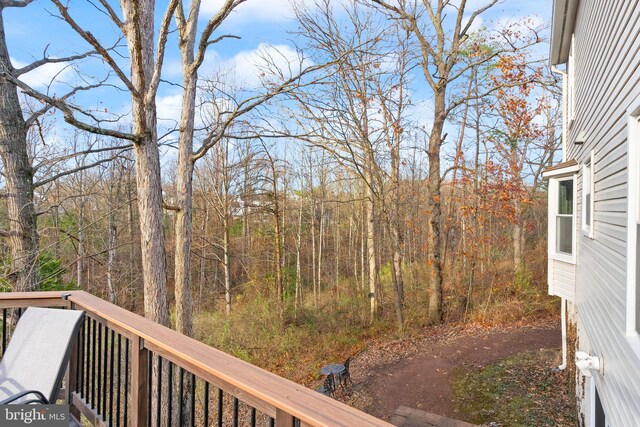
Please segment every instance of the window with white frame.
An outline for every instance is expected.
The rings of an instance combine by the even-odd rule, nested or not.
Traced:
[[[549,176],[549,234],[549,255],[554,259],[570,263],[575,263],[576,200],[575,195],[577,165],[571,174],[564,174],[561,176]]]
[[[628,169],[628,193],[627,236],[627,296],[626,331],[636,352],[640,356],[640,233],[640,113],[640,99],[628,110],[628,154],[629,158]]]
[[[573,251],[573,221],[574,217],[573,206],[574,182],[573,178],[558,180],[558,190],[556,220],[556,252],[560,254],[572,255]]]
[[[594,160],[594,153],[592,150],[590,158],[587,163],[582,166],[582,192],[583,196],[582,203],[582,229],[585,235],[593,239],[593,222],[594,200],[594,169],[595,165]]]

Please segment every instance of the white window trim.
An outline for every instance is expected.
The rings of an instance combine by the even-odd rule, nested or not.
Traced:
[[[594,239],[594,228],[595,184],[594,177],[595,179],[595,157],[593,149],[590,154],[589,162],[582,165],[582,217],[581,219],[583,236],[584,235],[591,239]],[[586,183],[590,187],[591,197],[589,205],[588,207],[586,203]],[[590,225],[586,223],[586,217],[587,209],[589,209],[591,214],[590,217],[591,221]]]
[[[627,111],[628,119],[627,128],[628,136],[628,198],[627,221],[627,290],[626,313],[626,339],[636,355],[640,358],[640,335],[636,329],[636,283],[637,267],[636,263],[637,255],[637,224],[640,220],[640,202],[638,181],[640,177],[640,99],[637,99]]]
[[[576,186],[576,173],[579,168],[577,165],[574,167],[561,170],[561,173],[554,175],[548,174],[549,180],[548,227],[548,258],[572,264],[576,264],[576,228],[577,207]],[[556,251],[556,233],[557,229],[556,222],[556,218],[558,207],[558,186],[559,181],[564,181],[569,179],[573,180],[573,185],[574,191],[573,195],[572,236],[572,254],[561,253]]]

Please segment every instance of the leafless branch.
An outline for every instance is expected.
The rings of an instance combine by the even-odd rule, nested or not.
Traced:
[[[212,40],[208,41],[207,45],[209,46],[217,43],[224,39],[231,38],[240,40],[242,38],[241,37],[234,35],[222,35]]]
[[[106,129],[83,122],[75,118],[73,111],[74,109],[65,102],[69,98],[78,92],[93,89],[101,85],[93,85],[80,87],[76,87],[70,92],[59,98],[49,96],[41,93],[35,90],[25,83],[17,79],[6,72],[0,72],[0,77],[4,78],[14,84],[26,94],[56,108],[62,112],[66,122],[80,129],[96,134],[118,138],[136,142],[138,137],[128,133],[110,129]]]
[[[81,28],[79,24],[71,17],[68,11],[68,7],[62,4],[60,0],[52,0],[52,1],[60,13],[63,20],[69,24],[73,30],[95,49],[96,51],[109,65],[120,79],[136,98],[140,96],[140,95],[133,84],[109,53],[109,51],[97,40],[93,34]]]
[[[13,71],[13,75],[17,77],[21,75],[29,72],[43,65],[53,63],[60,63],[69,62],[86,58],[96,53],[96,51],[90,51],[82,54],[65,57],[57,58],[46,57],[46,49],[43,58],[39,59],[24,67],[17,69]]]
[[[192,66],[191,64],[192,69],[197,70],[203,62],[207,48],[210,44],[209,42],[212,34],[222,23],[236,7],[245,2],[247,0],[227,0],[217,13],[210,19],[201,34],[198,48]]]
[[[34,188],[37,188],[57,180],[65,176],[71,175],[81,171],[93,168],[107,162],[113,161],[113,158],[106,158],[94,162],[90,164],[80,166],[76,168],[67,169],[59,173],[48,178],[34,183]]]
[[[34,1],[32,0],[2,0],[0,3],[1,8],[16,7],[24,7],[28,5]]]
[[[156,96],[161,77],[162,67],[165,54],[165,49],[171,21],[174,13],[178,4],[178,0],[171,0],[164,15],[160,26],[156,57],[156,61],[151,81],[144,100],[148,103]]]
[[[236,119],[279,95],[290,92],[300,86],[296,83],[304,76],[325,68],[338,62],[342,57],[337,60],[329,63],[311,66],[304,69],[300,73],[285,80],[267,93],[246,99],[239,103],[236,109],[226,118],[224,122],[210,131],[203,140],[201,147],[192,155],[192,160],[195,161],[204,156],[219,140],[225,136],[228,128],[233,124]]]
[[[105,152],[110,151],[119,151],[120,153],[131,149],[134,145],[130,144],[129,145],[92,149],[77,151],[67,155],[58,157],[54,159],[47,160],[47,163],[60,162],[64,161],[81,156],[85,156],[89,154],[93,154]],[[33,170],[35,174],[43,165],[43,162],[41,164],[34,166]]]

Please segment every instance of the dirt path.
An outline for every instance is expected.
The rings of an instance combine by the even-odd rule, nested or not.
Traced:
[[[454,334],[450,333],[443,339],[436,338],[417,344],[413,343],[413,350],[403,354],[401,341],[397,346],[400,350],[396,361],[385,364],[370,361],[366,351],[355,360],[354,366],[361,365],[353,371],[354,382],[358,385],[356,395],[365,401],[361,406],[372,415],[388,420],[399,406],[405,406],[456,418],[456,414],[452,412],[450,401],[451,388],[450,375],[452,369],[466,367],[481,367],[495,362],[520,352],[545,348],[559,348],[561,344],[560,327],[553,325],[482,331],[459,331]]]

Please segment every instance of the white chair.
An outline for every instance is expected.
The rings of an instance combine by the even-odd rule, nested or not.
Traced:
[[[55,403],[71,354],[72,349],[83,321],[84,311],[30,307],[20,317],[5,353],[0,362],[0,404]]]

